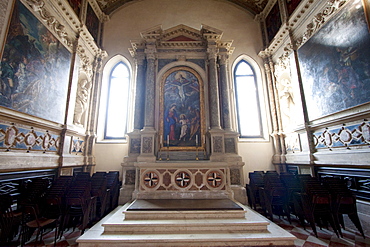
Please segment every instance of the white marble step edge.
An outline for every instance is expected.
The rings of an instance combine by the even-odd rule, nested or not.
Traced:
[[[125,216],[125,220],[146,220],[169,219],[226,219],[241,219],[245,218],[245,210],[210,210],[188,211],[180,211],[182,210],[176,211],[127,211],[123,211]]]
[[[124,234],[135,233],[166,233],[170,234],[174,233],[189,232],[213,232],[217,231],[222,232],[236,232],[259,231],[267,231],[268,222],[249,221],[245,219],[200,219],[170,220],[123,220],[122,222],[114,223],[106,223],[102,224],[106,233]]]

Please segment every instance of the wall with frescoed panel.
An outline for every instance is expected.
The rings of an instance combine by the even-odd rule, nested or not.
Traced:
[[[359,213],[362,218],[363,227],[368,230],[370,190],[368,186],[369,161],[370,153],[369,145],[370,139],[370,127],[369,123],[370,105],[369,99],[370,93],[369,53],[370,35],[370,27],[367,19],[369,10],[368,1],[348,0],[350,1],[321,1],[315,4],[309,1],[293,2],[277,1],[280,3],[282,24],[274,38],[267,46],[260,54],[265,60],[266,74],[275,99],[272,105],[276,110],[276,121],[272,124],[277,133],[274,137],[276,143],[281,144],[275,150],[275,163],[281,171],[287,171],[321,177],[327,176],[340,178],[346,181],[350,189],[357,195]],[[290,9],[293,5],[297,6],[295,10]]]
[[[89,121],[89,113],[88,108],[95,106],[89,102],[96,102],[92,95],[95,86],[83,88],[88,96],[81,100],[80,93],[81,81],[87,80],[91,86],[95,79],[92,65],[96,57],[103,58],[104,54],[86,27],[80,24],[86,22],[88,15],[96,15],[89,22],[89,26],[99,26],[103,16],[97,8],[90,7],[90,13],[86,14],[88,1],[73,1],[74,6],[70,6],[67,2],[14,0],[1,2],[0,9],[1,14],[0,23],[0,55],[1,59],[0,90],[0,174],[6,174],[6,181],[14,172],[15,180],[20,171],[26,178],[28,173],[32,177],[42,176],[44,170],[55,176],[59,174],[72,175],[75,170],[91,170],[95,164],[92,149],[94,135],[86,134],[86,129],[94,128],[94,122]],[[83,119],[77,123],[75,115],[80,115],[83,110]],[[0,180],[0,188],[6,188],[6,182]]]

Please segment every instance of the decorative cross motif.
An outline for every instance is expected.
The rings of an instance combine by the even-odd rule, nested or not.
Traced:
[[[182,188],[183,188],[187,187],[190,183],[191,179],[189,174],[186,172],[180,172],[178,173],[177,173],[175,177],[175,181],[177,185],[178,186]]]
[[[159,177],[157,173],[153,172],[149,172],[144,175],[144,183],[146,187],[151,188],[152,188],[158,185],[159,181]]]
[[[212,187],[214,188],[219,187],[222,183],[222,175],[218,172],[210,172],[207,177],[208,184]]]

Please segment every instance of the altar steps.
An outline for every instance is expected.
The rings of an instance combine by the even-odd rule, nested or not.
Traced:
[[[118,246],[226,246],[294,246],[295,237],[267,219],[248,208],[242,205],[243,210],[221,210],[175,211],[177,210],[161,211],[140,210],[131,211],[127,210],[131,205],[127,204],[118,208],[90,229],[77,240],[79,247]]]

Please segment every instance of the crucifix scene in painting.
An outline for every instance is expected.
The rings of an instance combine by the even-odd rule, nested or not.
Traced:
[[[199,81],[196,75],[186,68],[181,69],[176,69],[167,76],[164,81],[163,88],[163,134],[161,138],[161,144],[165,144],[162,146],[176,146],[180,147],[201,146],[202,137],[201,136],[201,115],[200,102],[201,98]]]

